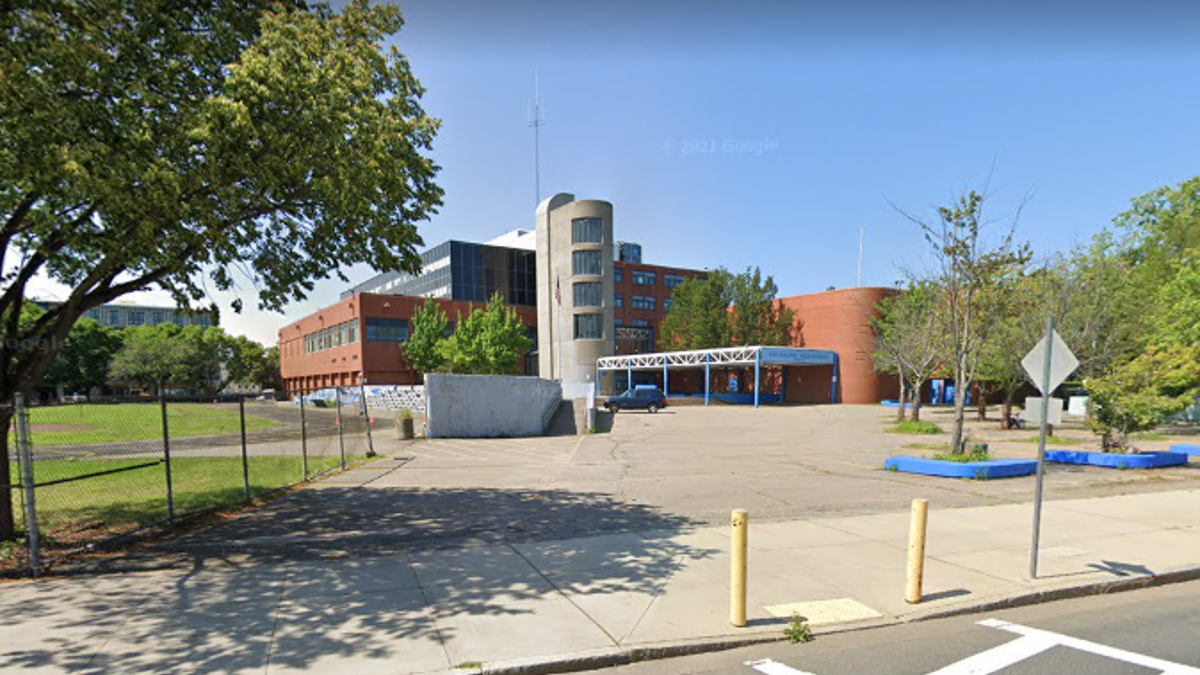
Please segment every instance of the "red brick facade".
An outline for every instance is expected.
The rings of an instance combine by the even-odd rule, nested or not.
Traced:
[[[365,318],[403,319],[408,321],[411,334],[411,319],[416,307],[423,305],[426,299],[407,296],[364,294],[360,293],[329,306],[281,329],[279,335],[281,373],[285,390],[312,389],[329,386],[349,386],[359,383],[359,373],[364,373],[371,384],[413,384],[422,382],[420,374],[409,367],[402,357],[399,343],[394,341],[373,342],[367,341]],[[304,337],[346,322],[352,322],[357,326],[356,341],[306,353]],[[467,302],[436,300],[451,322],[458,322],[459,313],[464,316],[479,305]],[[532,307],[513,307],[524,324],[531,327],[536,326],[536,309]]]
[[[838,351],[839,357],[839,401],[846,403],[874,403],[896,396],[897,384],[894,377],[876,373],[871,355],[874,350],[874,340],[869,321],[869,315],[880,300],[897,291],[887,288],[864,287],[837,290],[783,298],[779,302],[796,313],[801,325],[792,346]],[[784,397],[789,401],[828,401],[830,381],[829,368],[789,368]]]

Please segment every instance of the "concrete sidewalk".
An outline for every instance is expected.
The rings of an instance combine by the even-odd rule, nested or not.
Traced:
[[[924,603],[908,606],[903,600],[908,513],[756,524],[750,514],[749,628],[728,626],[728,529],[723,527],[621,534],[559,541],[403,553],[381,557],[216,567],[0,585],[0,671],[7,673],[374,673],[468,672],[534,665],[598,664],[630,654],[667,653],[713,642],[779,638],[792,608],[807,616],[817,631],[910,619],[1052,591],[1148,577],[1200,565],[1200,490],[1047,502],[1043,522],[1042,579],[1027,580],[1031,506],[1011,505],[945,510],[930,506]]]

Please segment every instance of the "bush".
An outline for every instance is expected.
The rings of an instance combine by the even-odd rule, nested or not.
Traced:
[[[934,423],[925,421],[916,421],[906,420],[893,426],[888,429],[889,433],[915,434],[926,435],[940,434],[944,431]]]
[[[1104,449],[1111,452],[1124,452],[1130,449],[1129,434],[1151,429],[1165,421],[1170,416],[1181,412],[1194,402],[1200,380],[1200,363],[1193,348],[1184,346],[1152,347],[1131,361],[1115,369],[1105,377],[1086,380],[1085,384],[1090,396],[1089,424],[1094,431],[1101,435]]]

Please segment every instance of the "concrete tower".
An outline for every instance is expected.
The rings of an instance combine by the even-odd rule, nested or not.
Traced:
[[[576,200],[572,194],[559,193],[541,202],[536,211],[537,254],[538,364],[540,377],[564,382],[564,396],[574,397],[582,385],[594,381],[596,360],[601,357],[612,355],[614,349],[613,278],[613,232],[611,203],[597,200]]]

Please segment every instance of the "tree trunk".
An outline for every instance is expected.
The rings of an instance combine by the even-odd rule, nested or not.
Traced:
[[[977,421],[987,421],[987,407],[984,386],[976,384],[971,387],[976,398],[977,412]]]
[[[921,393],[923,382],[923,380],[912,383],[912,408],[910,417],[913,422],[920,422],[920,414],[922,402]]]
[[[961,454],[964,449],[965,400],[966,396],[961,376],[965,369],[960,362],[959,366],[956,370],[954,400],[954,421],[952,437],[951,452],[955,454]]]
[[[1001,428],[1006,430],[1013,429],[1012,410],[1012,395],[1006,391],[1002,405],[1002,409]]]
[[[0,409],[0,487],[0,504],[0,541],[5,541],[13,539],[15,535],[14,505],[15,489],[10,487],[14,482],[11,473],[12,466],[8,441],[13,417],[11,409],[3,405]]]
[[[896,419],[897,423],[902,423],[905,419],[905,407],[907,395],[906,384],[904,377],[900,377],[899,394],[899,405]]]

